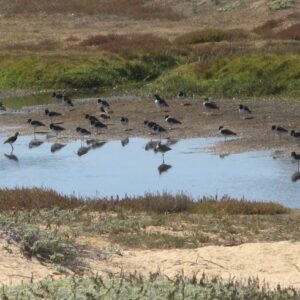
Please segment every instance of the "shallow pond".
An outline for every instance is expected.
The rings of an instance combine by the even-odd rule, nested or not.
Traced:
[[[32,137],[23,137],[18,139],[14,146],[15,149],[12,156],[10,146],[6,144],[1,146],[0,153],[0,165],[1,175],[0,188],[20,186],[52,188],[64,194],[73,194],[90,197],[136,195],[142,195],[146,192],[158,192],[167,191],[173,193],[184,192],[194,197],[209,196],[216,196],[221,197],[226,194],[238,198],[244,197],[250,200],[277,201],[291,207],[299,207],[300,182],[292,182],[291,177],[297,170],[297,165],[292,163],[290,157],[273,159],[271,153],[266,151],[250,152],[222,157],[205,151],[206,147],[216,142],[217,138],[202,138],[181,140],[171,145],[172,150],[165,153],[163,162],[162,153],[156,153],[152,150],[145,151],[145,145],[150,141],[142,138],[132,138],[122,141],[111,141],[90,150],[84,155],[78,157],[77,153],[82,143],[77,141],[66,144],[63,148],[53,153],[50,151],[52,143],[46,140],[37,147],[28,148]],[[0,137],[1,145],[6,137]],[[39,135],[39,141],[45,138]]]

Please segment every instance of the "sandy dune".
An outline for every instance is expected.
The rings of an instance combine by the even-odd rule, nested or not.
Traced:
[[[283,286],[293,286],[300,289],[300,282],[299,278],[300,268],[300,242],[295,242],[283,241],[285,242],[263,243],[254,243],[231,247],[217,246],[211,246],[194,249],[147,250],[123,250],[122,256],[116,255],[111,255],[103,260],[88,260],[92,273],[96,273],[105,275],[109,272],[117,274],[121,272],[128,273],[132,273],[136,271],[144,275],[159,271],[167,276],[172,277],[179,273],[184,272],[184,275],[189,276],[196,274],[200,277],[204,271],[206,275],[216,276],[220,276],[224,279],[232,278],[241,279],[246,279],[249,277],[256,277],[274,287],[279,283]],[[0,284],[6,284],[13,285],[30,282],[31,281],[36,282],[50,276],[55,278],[59,277],[58,273],[52,265],[42,265],[37,259],[26,259],[14,245],[8,245],[5,241],[0,241]],[[93,246],[97,247],[103,244],[97,242]]]
[[[19,249],[15,246],[11,244],[8,245],[4,240],[0,240],[0,284],[14,285],[24,283],[40,281],[42,279],[49,276],[53,276],[55,278],[59,278],[59,274],[52,265],[45,264],[41,264],[36,258],[28,259],[22,255]]]
[[[112,256],[109,260],[95,262],[91,262],[92,270],[100,274],[107,272],[133,272],[136,270],[145,275],[151,272],[159,271],[164,274],[171,277],[183,271],[186,276],[196,273],[201,276],[202,272],[213,276],[218,275],[225,279],[232,277],[246,279],[250,276],[257,277],[261,280],[265,280],[271,287],[276,287],[279,282],[283,286],[288,286],[292,285],[300,289],[299,271],[300,273],[300,258],[298,254],[300,250],[300,242],[295,243],[284,241],[285,242],[244,244],[236,247],[212,246],[195,249],[149,250],[132,250],[124,251],[122,256]]]

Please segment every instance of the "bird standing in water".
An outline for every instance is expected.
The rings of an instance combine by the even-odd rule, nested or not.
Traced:
[[[17,140],[19,133],[20,132],[16,132],[14,136],[9,137],[5,142],[4,140],[4,144],[8,143],[12,147],[12,151],[14,150],[13,143]]]

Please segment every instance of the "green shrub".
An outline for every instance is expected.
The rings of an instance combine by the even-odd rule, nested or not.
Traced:
[[[295,2],[294,0],[272,0],[271,2],[270,0],[269,6],[271,10],[276,10],[285,9],[293,7],[293,6]]]

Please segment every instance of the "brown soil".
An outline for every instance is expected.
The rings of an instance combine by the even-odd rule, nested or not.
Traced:
[[[218,112],[212,115],[203,114],[202,99],[193,99],[185,102],[178,99],[168,99],[169,109],[165,110],[158,110],[155,105],[153,99],[142,99],[134,97],[110,98],[111,108],[111,119],[104,122],[108,125],[108,129],[101,130],[99,134],[92,128],[93,137],[100,140],[121,139],[128,137],[146,137],[150,139],[155,139],[159,137],[151,134],[143,125],[144,120],[153,120],[168,129],[168,125],[164,120],[164,116],[168,113],[182,121],[182,125],[175,126],[162,136],[174,139],[200,137],[217,136],[217,132],[220,125],[230,129],[237,133],[239,139],[233,140],[221,141],[212,150],[222,154],[261,149],[271,149],[278,153],[283,152],[288,154],[292,151],[298,151],[299,144],[288,133],[278,137],[270,128],[274,124],[282,126],[289,130],[300,131],[300,104],[290,101],[279,101],[262,99],[242,101],[253,110],[253,119],[245,120],[239,116],[238,107],[241,101],[236,99],[221,99],[215,100],[220,107]],[[64,113],[63,117],[57,118],[54,122],[62,122],[66,130],[57,140],[65,141],[79,138],[74,129],[78,126],[90,129],[89,124],[84,115],[88,113],[99,117],[100,111],[95,99],[87,99],[76,102],[74,110],[70,110],[60,103],[48,105],[48,109]],[[50,121],[44,114],[45,105],[36,107],[26,108],[19,111],[10,111],[1,113],[0,123],[2,134],[7,136],[18,130],[23,135],[32,134],[33,130],[27,125],[27,119],[30,118],[42,121],[48,126],[41,130],[53,135],[49,129]],[[124,127],[120,122],[121,115],[129,118],[129,127]],[[186,107],[186,103],[191,104]]]
[[[291,13],[300,11],[300,4],[296,0],[293,9],[284,9],[276,11],[271,11],[268,6],[269,0],[251,0],[243,1],[242,5],[233,10],[222,12],[218,11],[223,5],[216,6],[213,1],[190,1],[168,0],[158,1],[148,1],[150,6],[154,3],[177,13],[182,17],[174,20],[147,20],[141,19],[137,20],[128,15],[117,16],[98,13],[97,11],[95,15],[81,14],[75,14],[68,10],[54,14],[48,14],[47,11],[41,13],[25,14],[13,14],[5,15],[5,4],[0,11],[0,46],[5,46],[25,43],[30,44],[45,40],[49,40],[61,42],[64,48],[75,45],[89,35],[106,34],[148,33],[169,38],[171,39],[184,33],[209,28],[220,28],[224,29],[233,28],[242,28],[250,30],[270,19],[284,19],[281,27],[285,27],[295,20],[288,17]]]

